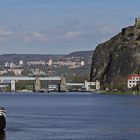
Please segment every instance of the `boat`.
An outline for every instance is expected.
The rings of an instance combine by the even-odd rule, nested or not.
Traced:
[[[5,129],[6,125],[6,112],[4,108],[5,107],[0,107],[0,131],[3,131]]]

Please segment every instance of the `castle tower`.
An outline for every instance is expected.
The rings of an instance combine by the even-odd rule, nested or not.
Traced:
[[[41,88],[41,85],[39,75],[39,70],[40,69],[36,68],[36,73],[35,77],[34,90],[35,92],[39,92]]]
[[[66,85],[66,80],[64,76],[62,76],[61,79],[60,83],[60,87],[59,91],[64,92],[68,91],[67,90]]]
[[[140,28],[140,18],[136,18],[135,21],[135,26],[136,28]]]

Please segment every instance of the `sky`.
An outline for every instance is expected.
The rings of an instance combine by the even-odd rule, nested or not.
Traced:
[[[140,0],[0,0],[0,54],[9,54],[13,53],[22,54],[67,54],[74,51],[79,51],[94,50],[98,44],[102,43],[111,38],[115,35],[120,32],[122,28],[132,25],[134,25],[134,21],[136,17],[140,17]]]

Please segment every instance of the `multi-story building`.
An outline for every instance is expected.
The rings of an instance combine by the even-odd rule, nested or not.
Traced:
[[[10,67],[10,63],[9,62],[5,62],[4,66],[5,68],[9,68]]]
[[[140,75],[136,74],[133,74],[129,76],[128,79],[127,85],[128,83],[127,87],[128,85],[128,89],[130,89],[137,86],[139,84],[140,80]]]
[[[23,70],[23,69],[16,68],[12,68],[7,70],[9,71],[7,72],[13,72],[15,74],[13,75],[20,76],[22,74]]]
[[[49,59],[48,64],[50,67],[53,63],[52,59]]]
[[[7,70],[5,69],[1,69],[0,71],[0,75],[2,75],[7,74]]]
[[[20,60],[19,62],[19,66],[22,66],[24,64],[23,60]]]
[[[44,61],[31,61],[26,63],[28,64],[26,65],[46,65],[46,62]]]

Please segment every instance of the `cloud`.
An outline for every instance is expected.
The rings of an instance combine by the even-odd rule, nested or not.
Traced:
[[[115,33],[119,30],[117,29],[116,31],[115,27],[110,26],[106,25],[100,25],[99,27],[98,25],[96,29],[98,33],[99,32],[101,34],[110,34]]]
[[[27,43],[29,42],[40,41],[38,42],[43,42],[47,43],[49,41],[47,35],[36,31],[32,32],[22,32],[18,33],[20,37],[20,39]]]
[[[47,42],[45,43],[49,42],[49,38],[48,38],[47,34],[45,34],[38,32],[33,32],[32,35],[33,39],[38,39],[40,41]]]
[[[29,31],[31,32],[27,31],[13,31],[8,29],[2,30],[0,28],[0,41],[4,42],[5,40],[5,42],[9,40],[13,41],[20,40],[27,43],[35,41],[44,42],[48,43],[46,42],[48,42],[48,38],[47,35],[36,31]]]
[[[13,32],[9,30],[1,29],[0,30],[0,41],[6,41],[7,39],[12,37],[13,36]]]
[[[13,35],[13,32],[4,30],[0,30],[0,34],[1,38],[2,36],[6,37],[4,36],[9,36]]]
[[[117,31],[116,29],[107,25],[103,25],[97,26],[88,25],[82,26],[80,24],[78,28],[72,28],[74,29],[68,28],[59,27],[47,30],[41,31],[34,31],[22,29],[16,29],[15,31],[15,28],[0,29],[0,41],[5,41],[9,40],[13,41],[20,40],[22,44],[22,42],[29,43],[39,42],[40,43],[61,43],[70,42],[83,41],[96,40],[101,41],[107,39],[116,33]],[[73,22],[72,23],[73,25]]]
[[[64,36],[65,36],[65,38],[71,39],[75,39],[79,37],[82,33],[82,31],[70,31],[66,32]]]

